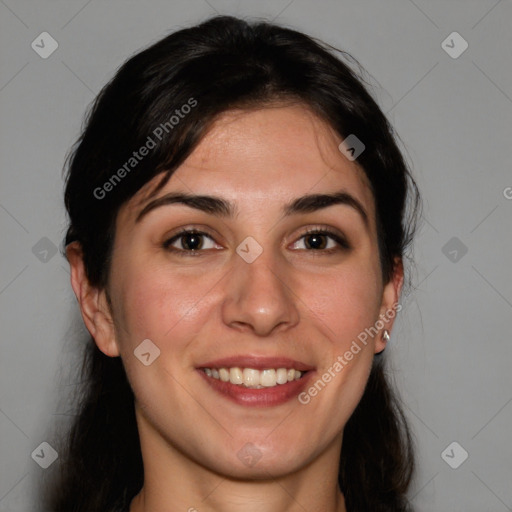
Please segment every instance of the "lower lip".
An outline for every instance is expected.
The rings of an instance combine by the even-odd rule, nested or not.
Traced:
[[[197,370],[200,374],[213,389],[225,397],[240,405],[259,407],[267,407],[281,405],[297,397],[306,386],[311,377],[312,371],[306,372],[300,379],[291,381],[284,384],[266,388],[256,389],[248,388],[244,386],[222,381],[206,375],[205,371]]]

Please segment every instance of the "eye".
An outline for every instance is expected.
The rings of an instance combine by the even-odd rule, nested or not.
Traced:
[[[216,244],[212,237],[206,233],[191,229],[185,229],[164,242],[163,247],[168,250],[191,254],[196,253],[202,250],[215,249],[222,248]]]
[[[165,241],[162,245],[164,249],[171,251],[181,256],[197,256],[203,251],[215,249],[222,249],[223,247],[216,243],[212,236],[205,232],[195,229],[181,229],[181,231]],[[340,234],[324,228],[316,228],[309,230],[300,237],[292,246],[293,249],[302,250],[306,250],[310,252],[320,252],[329,253],[336,252],[343,249],[351,249],[348,243]]]
[[[333,252],[341,248],[345,249],[349,249],[350,247],[346,240],[338,234],[327,229],[310,229],[296,241],[292,246],[294,249],[305,250]]]

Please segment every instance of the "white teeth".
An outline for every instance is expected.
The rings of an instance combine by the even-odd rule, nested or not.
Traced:
[[[257,370],[249,368],[245,368],[243,371],[243,375],[244,385],[247,387],[259,387],[260,385],[260,372]]]
[[[256,369],[248,368],[232,367],[234,368],[204,368],[203,370],[208,376],[224,382],[229,382],[236,385],[242,385],[249,388],[258,389],[269,387],[273,387],[284,384],[291,381],[300,379],[304,372],[298,370],[282,368],[274,369],[265,369],[261,371]]]
[[[230,379],[229,379],[232,384],[242,384],[243,382],[243,376],[242,371],[239,367],[234,367],[229,370]]]
[[[260,385],[266,387],[272,387],[276,385],[276,371],[273,369],[265,369],[260,375]]]
[[[276,373],[276,380],[277,384],[283,384],[287,383],[287,370],[284,368],[279,368]]]

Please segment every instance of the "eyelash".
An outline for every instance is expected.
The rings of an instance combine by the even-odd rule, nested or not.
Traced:
[[[321,235],[328,236],[338,244],[339,247],[327,249],[299,249],[312,253],[320,253],[313,255],[317,256],[331,254],[340,250],[350,250],[351,248],[350,244],[340,235],[326,228],[310,228],[299,237],[297,241],[302,239],[310,235]],[[202,249],[189,250],[183,249],[176,249],[171,245],[185,235],[194,235],[203,236],[215,241],[213,237],[209,233],[191,228],[184,228],[161,244],[163,248],[180,256],[201,256],[201,252],[206,252]]]

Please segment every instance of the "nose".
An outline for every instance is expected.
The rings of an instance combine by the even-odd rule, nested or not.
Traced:
[[[277,261],[264,251],[254,262],[248,263],[236,255],[232,273],[229,277],[226,293],[222,308],[222,317],[225,324],[232,328],[242,331],[252,332],[259,337],[268,336],[275,332],[288,329],[296,325],[299,320],[299,312],[297,308],[297,297],[293,294],[291,280],[284,269],[278,266]]]

